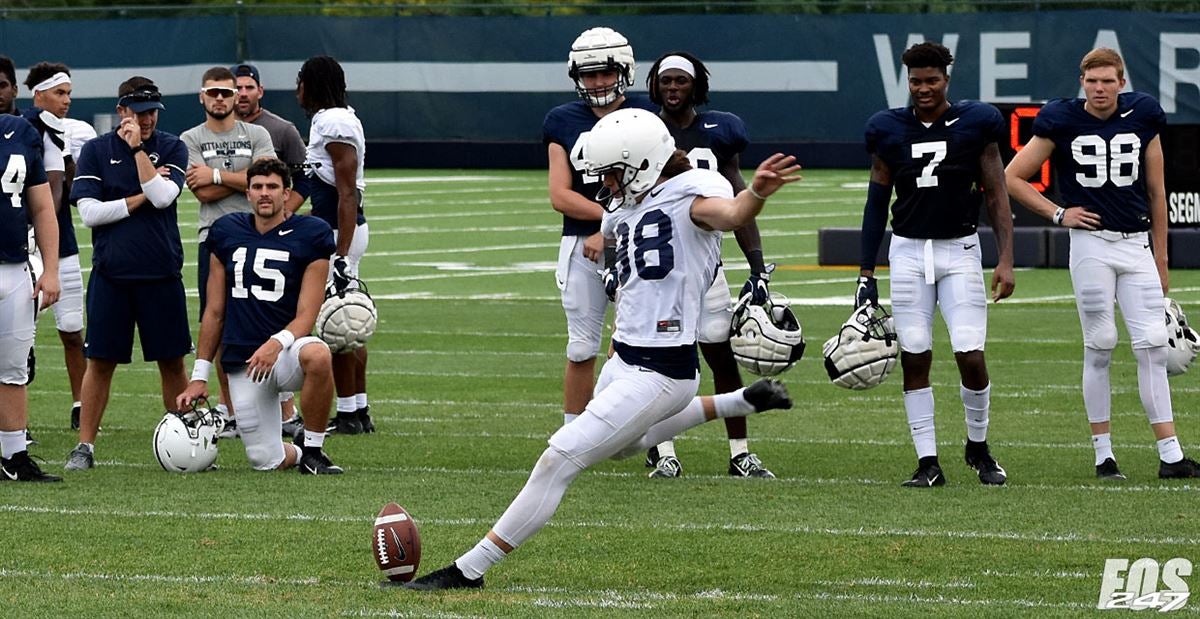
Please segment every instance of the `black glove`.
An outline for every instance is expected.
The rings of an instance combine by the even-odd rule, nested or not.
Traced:
[[[739,299],[744,297],[749,294],[751,297],[750,303],[754,305],[763,305],[767,303],[770,297],[768,287],[771,274],[775,268],[775,264],[772,263],[765,266],[764,270],[760,272],[752,272],[743,286],[739,295]]]
[[[613,266],[602,270],[601,275],[604,286],[605,293],[609,300],[615,303],[617,290],[619,283],[617,269]]]
[[[336,292],[340,293],[346,290],[349,286],[353,278],[349,275],[349,266],[346,257],[342,256],[336,256],[333,261],[331,266],[332,270],[334,287]]]
[[[878,306],[879,302],[879,298],[876,279],[874,277],[860,276],[857,281],[857,287],[855,299],[855,309],[869,303],[874,306]]]

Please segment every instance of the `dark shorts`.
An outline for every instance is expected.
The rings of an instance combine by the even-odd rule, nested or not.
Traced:
[[[85,357],[123,363],[131,362],[135,324],[138,331],[145,361],[175,360],[189,353],[192,348],[183,281],[178,278],[147,280],[114,280],[93,271],[89,279],[87,294],[87,323],[85,349]]]

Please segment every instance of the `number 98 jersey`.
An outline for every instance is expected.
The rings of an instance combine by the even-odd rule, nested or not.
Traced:
[[[918,120],[911,107],[881,111],[873,115],[866,126],[865,139],[868,152],[880,158],[889,167],[897,198],[892,207],[892,226],[894,233],[906,238],[941,239],[959,238],[975,233],[981,204],[978,188],[981,178],[980,158],[987,145],[1007,139],[1008,130],[997,108],[985,103],[965,100],[954,103],[927,128]]]
[[[1154,98],[1143,93],[1129,92],[1118,95],[1117,109],[1108,119],[1099,119],[1085,110],[1084,99],[1056,99],[1046,104],[1038,113],[1033,124],[1033,134],[1054,142],[1053,164],[1058,172],[1058,186],[1065,206],[1082,206],[1100,215],[1104,229],[1125,232],[1141,232],[1149,229],[1149,208],[1144,177],[1145,149],[1167,123],[1165,113]]]
[[[650,190],[639,205],[605,214],[601,224],[604,236],[616,239],[618,283],[614,339],[625,344],[642,347],[673,347],[695,344],[703,296],[713,282],[720,254],[720,232],[704,230],[696,225],[690,216],[693,200],[700,197],[733,198],[729,182],[714,171],[693,169],[665,181]]]
[[[232,213],[219,218],[211,228],[207,242],[212,254],[223,266],[225,274],[225,311],[222,362],[228,370],[243,365],[256,349],[295,318],[304,271],[316,260],[327,260],[336,248],[331,227],[319,218],[309,216],[293,215],[263,235],[257,231],[252,213]]]
[[[42,160],[42,138],[35,128],[26,120],[16,116],[0,115],[0,263],[24,263],[27,259],[27,226],[30,220],[26,198],[26,188],[46,183],[47,179]]]

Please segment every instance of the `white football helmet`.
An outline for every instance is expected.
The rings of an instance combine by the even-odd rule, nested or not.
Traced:
[[[331,284],[326,289],[326,298],[320,309],[316,324],[317,335],[326,343],[334,354],[349,352],[363,347],[375,331],[378,317],[376,307],[365,286],[360,280],[355,280],[350,286],[339,294]]]
[[[163,469],[171,472],[190,473],[205,471],[212,466],[218,456],[217,437],[225,424],[220,415],[214,410],[198,408],[188,412],[167,411],[156,427],[153,438],[153,447],[156,458]]]
[[[1168,332],[1168,347],[1167,370],[1169,376],[1176,376],[1187,372],[1200,350],[1200,335],[1188,325],[1187,319],[1182,309],[1176,301],[1168,298],[1164,300],[1166,305],[1166,320]]]
[[[790,368],[797,361],[801,359],[806,345],[798,319],[786,303],[776,303],[772,299],[762,306],[750,303],[751,295],[742,296],[734,310],[731,325],[730,343],[737,362],[752,373],[761,376],[774,376]]]
[[[590,132],[580,138],[584,142],[580,151],[586,173],[603,179],[606,173],[616,170],[620,177],[619,187],[615,192],[603,185],[595,198],[610,212],[621,206],[635,207],[637,199],[655,185],[663,168],[676,150],[674,139],[657,114],[641,109],[628,108],[615,111],[601,118]]]
[[[615,101],[633,84],[635,72],[635,62],[632,48],[625,37],[619,33],[607,27],[595,27],[582,32],[572,44],[568,59],[568,75],[574,81],[577,93],[590,107],[599,107],[609,105]],[[611,88],[595,89],[584,88],[581,78],[584,73],[611,70],[618,73],[618,80]]]
[[[882,307],[868,303],[856,309],[840,329],[838,334],[826,341],[823,348],[827,373],[834,384],[849,389],[860,390],[873,388],[883,383],[894,367],[899,354],[899,345],[891,315]]]

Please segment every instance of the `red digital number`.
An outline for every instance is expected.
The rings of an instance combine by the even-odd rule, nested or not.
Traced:
[[[1021,139],[1020,133],[1021,119],[1035,117],[1040,108],[1032,106],[1018,106],[1013,109],[1010,118],[1010,145],[1014,153],[1021,151],[1025,144]],[[1051,181],[1050,162],[1048,158],[1041,167],[1039,180],[1029,182],[1040,193],[1045,193]]]

